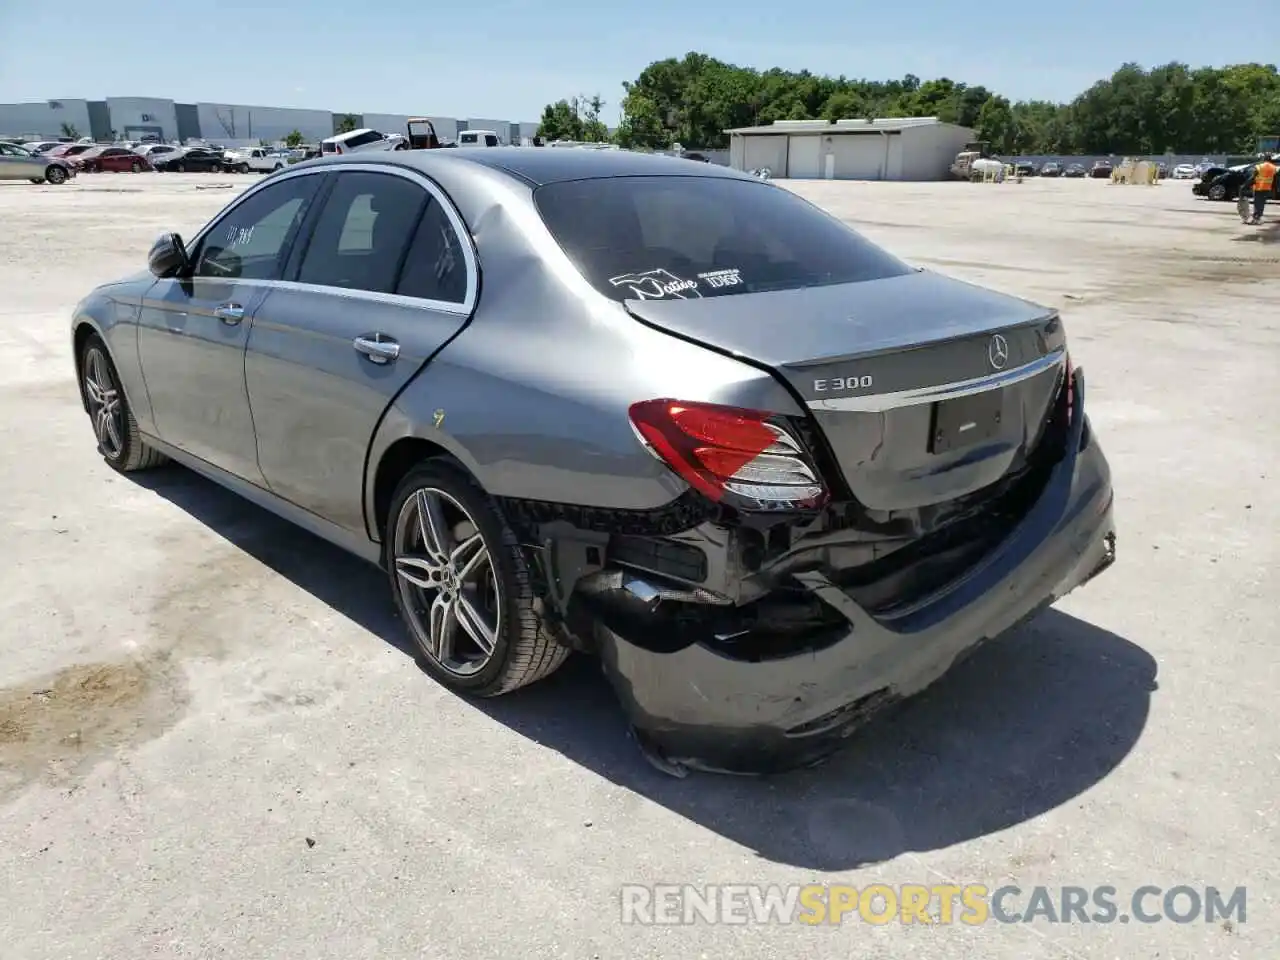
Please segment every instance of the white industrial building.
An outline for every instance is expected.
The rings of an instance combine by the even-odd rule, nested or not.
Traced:
[[[334,134],[341,120],[350,115],[358,126],[404,134],[408,115],[369,113],[214,103],[180,103],[166,98],[108,97],[101,100],[69,99],[0,105],[0,137],[59,138],[88,136],[100,141],[154,138],[164,141],[206,140],[229,146],[279,142],[295,130],[312,143]],[[479,118],[430,117],[440,137],[455,140],[459,132],[469,128],[495,131],[503,141],[516,143],[535,134],[539,123]]]
[[[826,121],[822,120],[782,121],[767,125],[737,128],[726,131],[730,136],[729,166],[741,170],[769,169],[775,178],[931,181],[946,179],[953,159],[974,137],[973,130],[930,117]]]

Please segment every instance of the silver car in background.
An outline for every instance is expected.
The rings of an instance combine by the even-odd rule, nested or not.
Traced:
[[[1085,413],[1084,376],[1070,364],[1064,323],[1054,310],[909,266],[789,190],[719,166],[620,151],[489,149],[378,151],[305,162],[268,177],[241,195],[188,242],[167,233],[151,248],[149,271],[97,289],[76,307],[70,330],[83,402],[106,463],[124,474],[173,459],[381,567],[426,672],[453,691],[498,696],[549,675],[575,649],[599,656],[651,759],[748,772],[815,762],[879,709],[926,686],[975,645],[1002,633],[1106,569],[1116,556],[1110,470]]]
[[[0,142],[0,180],[28,180],[37,184],[47,182],[58,186],[75,176],[75,169],[73,165],[59,158],[34,154],[23,147],[15,144]]]

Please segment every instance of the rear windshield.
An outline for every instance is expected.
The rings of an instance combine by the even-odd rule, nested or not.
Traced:
[[[587,280],[610,299],[682,299],[790,289],[882,279],[909,273],[911,268],[823,211],[782,187],[763,182],[709,177],[661,176],[580,180],[545,184],[534,192],[535,203],[547,227]]]

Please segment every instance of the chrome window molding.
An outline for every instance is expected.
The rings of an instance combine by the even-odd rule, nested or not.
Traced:
[[[473,238],[451,200],[435,182],[416,171],[397,166],[372,163],[343,163],[326,165],[302,170],[289,170],[270,176],[247,190],[201,229],[187,246],[190,251],[198,250],[205,237],[247,200],[283,180],[306,176],[322,176],[331,172],[356,171],[398,176],[411,181],[423,189],[440,205],[459,240],[466,272],[466,291],[462,303],[410,297],[403,295],[281,280],[233,280],[237,284],[272,287],[328,293],[358,300],[372,300],[468,316],[474,309],[479,287],[479,268]],[[193,277],[192,282],[210,281],[226,284],[226,279]]]

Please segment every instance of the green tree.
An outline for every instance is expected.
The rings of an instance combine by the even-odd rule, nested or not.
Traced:
[[[74,124],[67,122],[63,122],[60,127],[62,136],[74,140],[78,140],[81,136],[77,128]]]
[[[359,128],[360,120],[358,116],[353,114],[348,113],[336,116],[334,127],[335,134],[341,134],[350,132]]]
[[[616,141],[621,147],[632,148],[666,149],[671,145],[670,135],[664,126],[656,103],[645,95],[628,91],[623,101],[623,116],[617,132]]]
[[[996,152],[1011,152],[1014,146],[1015,136],[1014,116],[1010,102],[1002,96],[991,95],[979,111],[976,130],[980,139],[989,142]]]
[[[1193,69],[1178,62],[1147,68],[1129,62],[1067,103],[1039,101],[1012,102],[994,90],[945,77],[927,80],[908,74],[900,79],[876,80],[822,76],[806,71],[743,68],[695,51],[651,63],[624,87],[618,142],[625,146],[664,147],[676,140],[691,148],[726,146],[726,129],[784,120],[930,116],[973,129],[1004,153],[1077,153],[1248,152],[1259,137],[1280,135],[1280,77],[1274,64],[1241,64]],[[586,107],[577,99],[549,105],[543,116],[549,130],[575,131]]]
[[[591,97],[577,96],[546,105],[539,125],[538,136],[550,141],[563,140],[586,142],[607,142],[609,138],[608,128],[600,118],[604,103],[598,94]]]
[[[300,146],[306,139],[299,130],[294,129],[284,137],[283,141],[286,147],[291,149],[295,149]]]

